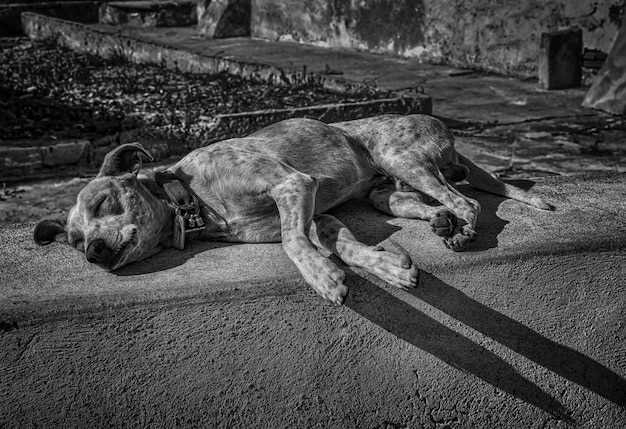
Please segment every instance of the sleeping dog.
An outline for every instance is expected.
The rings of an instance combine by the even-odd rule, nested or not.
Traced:
[[[273,124],[246,137],[226,140],[195,150],[165,170],[150,174],[141,173],[141,157],[152,158],[140,144],[123,144],[107,154],[98,175],[81,190],[65,222],[44,219],[35,227],[35,242],[44,244],[57,240],[66,242],[85,253],[87,260],[113,270],[131,262],[144,259],[167,247],[184,247],[185,234],[191,231],[201,239],[237,242],[265,242],[282,241],[283,248],[308,283],[323,297],[335,303],[342,303],[348,291],[344,283],[344,272],[327,258],[333,253],[348,265],[359,267],[400,288],[416,287],[418,271],[407,254],[401,250],[366,245],[358,241],[343,223],[325,212],[349,199],[368,197],[376,208],[393,216],[428,220],[448,248],[460,251],[477,235],[475,229],[480,207],[476,201],[461,194],[452,183],[464,180],[479,189],[514,199],[544,210],[551,210],[552,206],[533,194],[500,181],[455,151],[452,134],[440,120],[426,115],[386,115],[329,125],[312,119],[291,119]],[[431,204],[431,197],[442,205]]]

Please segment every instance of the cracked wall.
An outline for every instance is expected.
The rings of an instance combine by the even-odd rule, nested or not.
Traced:
[[[585,47],[608,52],[624,14],[625,0],[504,0],[312,0],[305,2],[294,0],[252,0],[251,36],[275,40],[291,40],[323,46],[352,48],[381,53],[391,53],[432,62],[442,62],[523,76],[535,76],[538,51],[541,32],[558,30],[571,26],[582,27]]]

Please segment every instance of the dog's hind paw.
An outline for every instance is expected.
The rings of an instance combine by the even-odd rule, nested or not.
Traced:
[[[435,234],[442,237],[451,237],[456,229],[458,224],[458,219],[456,215],[447,209],[444,209],[437,212],[433,218],[431,218],[430,223],[432,229]]]
[[[451,237],[444,238],[443,240],[446,247],[454,251],[461,251],[471,242],[475,240],[476,234],[474,230],[470,228],[467,225],[462,228],[462,232],[458,232]]]

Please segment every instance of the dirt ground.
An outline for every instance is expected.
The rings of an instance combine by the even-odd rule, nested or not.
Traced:
[[[182,132],[192,123],[219,114],[274,108],[297,107],[316,104],[361,101],[377,97],[374,91],[349,96],[329,92],[311,85],[296,87],[278,87],[259,82],[251,82],[229,74],[207,75],[191,75],[156,66],[132,64],[121,58],[103,59],[97,56],[75,52],[57,45],[20,38],[12,38],[0,43],[0,141],[26,139],[95,138],[131,128],[170,125]]]

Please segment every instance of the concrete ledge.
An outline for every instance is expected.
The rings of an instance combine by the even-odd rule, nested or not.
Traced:
[[[74,166],[76,168],[83,168],[94,164],[93,149],[89,140],[77,139],[56,141],[52,144],[45,144],[34,146],[0,146],[0,181],[25,180],[35,177],[39,177],[48,169],[53,168],[56,173],[60,167]]]
[[[218,54],[212,55],[197,52],[172,43],[162,42],[144,32],[130,28],[122,29],[104,25],[90,26],[26,12],[22,14],[22,25],[25,33],[32,39],[39,40],[50,39],[79,52],[87,52],[105,57],[120,55],[133,62],[157,64],[189,73],[214,73],[225,72],[238,75],[245,78],[263,81],[278,85],[299,85],[309,83],[316,83],[329,90],[345,93],[353,93],[371,89],[370,85],[357,81],[351,81],[318,73],[307,72],[306,68],[297,68],[280,67],[228,58]]]
[[[545,179],[535,188],[558,206],[556,213],[542,212],[501,198],[475,193],[483,207],[479,238],[470,251],[459,255],[446,250],[424,222],[388,218],[355,201],[335,211],[362,240],[372,243],[391,240],[407,248],[423,272],[418,289],[409,293],[391,288],[357,270],[347,273],[351,292],[344,308],[322,302],[307,286],[278,244],[244,245],[196,243],[185,251],[168,251],[112,275],[86,263],[79,252],[58,244],[38,248],[32,241],[32,224],[0,229],[0,372],[0,425],[5,427],[34,425],[102,427],[116,425],[267,427],[518,427],[547,426],[623,427],[626,420],[626,331],[626,295],[623,288],[626,234],[623,194],[624,175]]]

